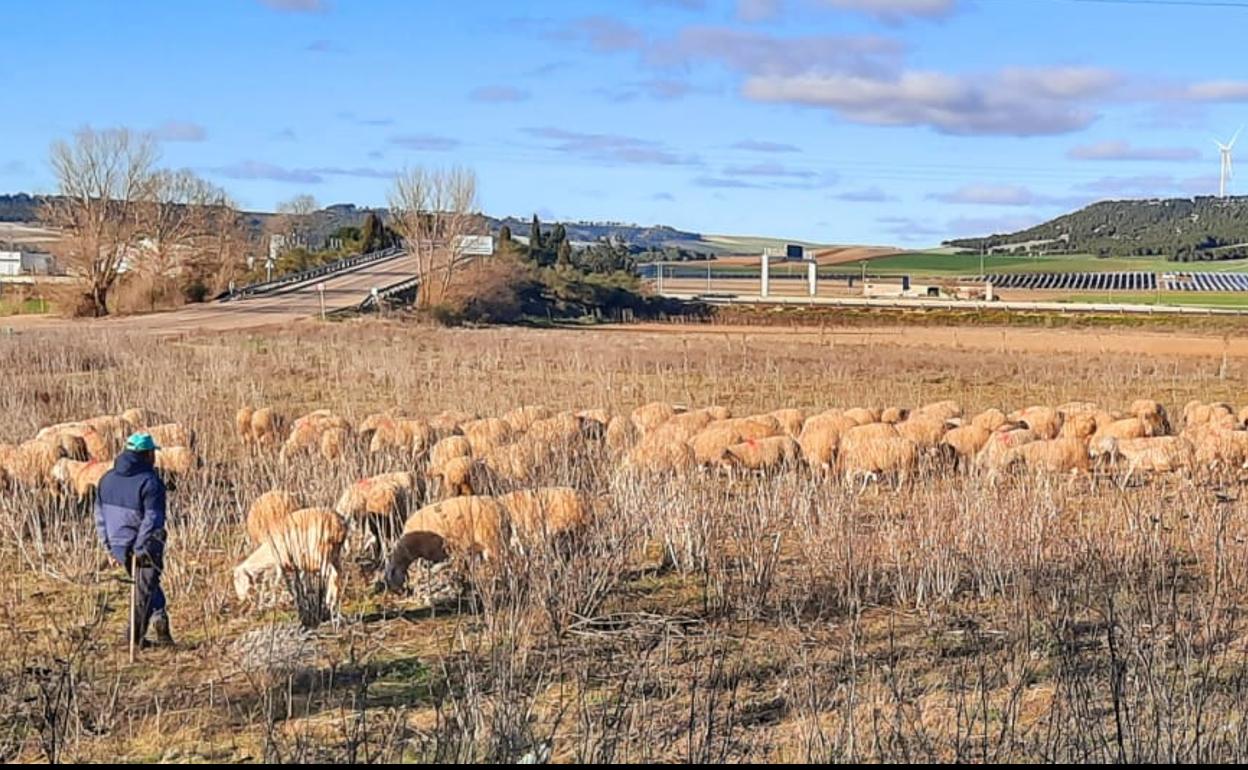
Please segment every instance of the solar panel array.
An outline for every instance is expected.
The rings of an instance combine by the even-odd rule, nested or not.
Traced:
[[[1149,272],[1084,272],[1082,273],[1016,273],[981,276],[975,280],[987,280],[992,282],[994,288],[1005,289],[1061,290],[1119,291],[1148,291],[1155,290],[1157,286],[1156,274]]]
[[[1248,291],[1248,274],[1225,272],[1198,272],[1194,273],[1167,273],[1162,275],[1162,289],[1169,291],[1202,292],[1239,292]]]

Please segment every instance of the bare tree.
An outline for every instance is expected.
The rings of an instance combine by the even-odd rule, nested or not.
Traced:
[[[314,196],[303,194],[277,205],[278,216],[274,221],[272,233],[286,237],[286,248],[293,248],[297,246],[308,248],[312,224],[312,215],[320,208]]]
[[[425,307],[437,302],[445,295],[454,277],[456,269],[465,262],[465,236],[482,232],[485,224],[478,211],[476,174],[472,170],[455,167],[445,170],[427,170],[422,168],[406,171],[396,177],[389,198],[393,227],[403,238],[406,249],[417,258],[417,267],[420,284],[418,291],[418,306]]]
[[[200,178],[188,170],[156,172],[153,176],[151,200],[140,206],[140,223],[142,255],[138,269],[150,279],[150,298],[153,308],[160,289],[181,280],[185,288],[207,273],[215,272],[219,238],[224,235],[223,229],[233,225],[237,220],[233,205],[224,190]]]
[[[85,284],[81,311],[97,317],[107,315],[107,299],[119,276],[137,257],[135,248],[139,231],[140,207],[151,198],[153,186],[153,165],[158,155],[152,138],[122,129],[96,131],[86,128],[78,131],[72,143],[57,141],[51,147],[50,162],[57,179],[59,196],[48,198],[40,217],[63,236],[56,247],[57,255],[69,273],[82,279]]]

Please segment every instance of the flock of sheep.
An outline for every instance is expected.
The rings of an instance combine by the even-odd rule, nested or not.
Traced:
[[[967,416],[956,402],[944,401],[915,408],[849,408],[813,413],[791,408],[737,418],[722,406],[690,409],[657,401],[616,416],[604,410],[559,411],[528,405],[494,418],[449,411],[427,418],[375,413],[354,424],[329,410],[316,410],[289,423],[273,408],[241,408],[234,423],[239,441],[256,451],[276,451],[281,463],[298,462],[300,457],[337,461],[348,451],[399,459],[405,470],[379,474],[348,485],[332,507],[309,507],[298,492],[274,488],[250,503],[245,527],[255,550],[234,570],[234,588],[242,600],[260,577],[312,573],[323,577],[325,605],[336,607],[344,551],[353,532],[377,562],[385,554],[384,581],[391,588],[401,588],[412,561],[444,562],[454,556],[475,556],[489,562],[503,550],[574,536],[606,503],[570,486],[535,486],[554,462],[576,463],[589,449],[607,454],[626,473],[679,477],[697,471],[768,474],[799,471],[843,477],[847,483],[890,475],[901,484],[920,467],[931,473],[1001,472],[1016,467],[1055,473],[1082,473],[1107,464],[1154,473],[1248,467],[1248,408],[1193,402],[1185,406],[1177,427],[1159,402],[1141,398],[1120,413],[1086,402],[1030,407],[1007,414],[995,408]],[[194,434],[178,423],[162,421],[143,409],[50,426],[20,445],[0,445],[0,483],[88,498],[127,435],[138,428],[151,433],[161,447],[157,468],[174,478],[198,466]]]

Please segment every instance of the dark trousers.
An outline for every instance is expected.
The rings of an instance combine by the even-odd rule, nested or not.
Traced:
[[[123,564],[127,572],[136,582],[136,599],[130,627],[134,632],[135,642],[140,641],[145,637],[149,623],[154,614],[164,614],[166,607],[166,598],[160,583],[160,579],[163,568],[163,554],[157,553],[152,558],[152,566],[138,567],[137,576],[132,573],[132,553],[128,550],[124,552],[113,551],[112,556]]]

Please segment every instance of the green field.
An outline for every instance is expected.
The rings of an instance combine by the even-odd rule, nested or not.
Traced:
[[[1152,257],[1128,258],[1100,258],[1090,255],[1065,255],[1046,257],[992,255],[983,257],[983,271],[988,273],[1144,271],[1149,272],[1248,272],[1248,260],[1180,263]],[[981,260],[978,255],[968,254],[920,253],[916,252],[865,260],[867,271],[874,274],[894,275],[898,274],[959,276],[978,275],[981,271]],[[862,269],[863,260],[835,266],[839,272],[849,272]]]
[[[0,300],[0,316],[43,314],[49,311],[50,305],[46,301],[38,299],[30,299],[18,302],[11,302],[7,300]]]
[[[1248,309],[1248,293],[1172,292],[1163,292],[1159,295],[1151,292],[1121,292],[1103,293],[1073,293],[1064,296],[1058,300],[1065,302],[1158,305],[1236,309]]]

